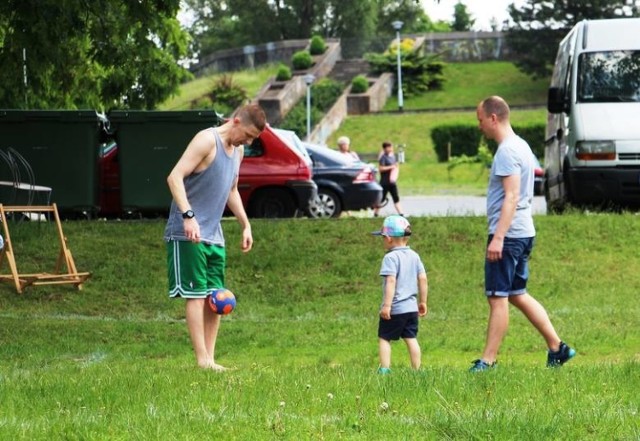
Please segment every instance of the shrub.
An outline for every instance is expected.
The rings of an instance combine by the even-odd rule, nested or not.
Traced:
[[[481,142],[485,142],[491,154],[495,154],[497,147],[497,143],[493,140],[489,140],[483,139],[482,134],[475,125],[456,124],[458,125],[445,125],[434,127],[431,132],[431,136],[436,154],[439,162],[446,162],[449,158],[449,154],[453,157],[463,156],[474,157],[478,155],[478,149]],[[543,123],[524,126],[513,125],[514,132],[520,136],[528,142],[535,156],[541,159],[544,157],[544,149],[545,127]],[[448,151],[448,144],[451,143],[451,152]]]
[[[297,70],[303,70],[307,69],[312,66],[313,62],[311,55],[308,50],[303,50],[297,52],[293,54],[292,59],[292,66]]]
[[[338,81],[333,80],[326,78],[322,78],[311,86],[311,122],[312,126],[320,122],[327,110],[331,108],[337,99],[343,93],[344,85]],[[306,100],[299,101],[285,117],[279,127],[295,131],[301,139],[306,136]]]
[[[358,75],[352,79],[351,86],[351,93],[357,94],[358,93],[364,93],[368,90],[369,86],[369,82],[367,78],[363,75]]]
[[[279,64],[276,76],[276,81],[287,81],[291,79],[292,77],[291,69],[287,66],[283,64]]]
[[[248,93],[244,88],[234,83],[232,75],[221,75],[215,82],[211,90],[207,95],[212,104],[212,108],[216,109],[219,113],[228,114],[243,104],[248,100]]]
[[[435,126],[431,132],[431,136],[437,157],[439,162],[447,162],[450,156],[461,156],[465,155],[471,157],[475,156],[478,151],[478,147],[481,140],[481,133],[476,126],[462,124]],[[449,152],[449,142],[452,146]]]
[[[401,47],[402,85],[405,96],[418,95],[433,89],[441,89],[445,78],[442,72],[446,63],[438,60],[439,54],[425,56],[418,50],[406,52]],[[396,52],[387,51],[384,53],[369,53],[365,54],[365,58],[369,63],[373,73],[380,74],[385,72],[389,72],[395,74],[397,71],[397,57]]]
[[[313,85],[312,84],[311,93],[312,106],[322,112],[325,112],[330,109],[343,92],[344,90],[344,86],[341,82],[327,78],[322,78]]]
[[[311,38],[310,45],[310,54],[313,55],[319,55],[323,54],[326,50],[327,46],[324,40],[321,36],[317,35],[315,35]]]
[[[296,105],[286,116],[284,120],[280,123],[280,128],[293,131],[302,139],[306,138],[306,105]],[[312,106],[310,115],[311,117],[311,128],[322,119],[323,115],[317,108],[313,107]]]

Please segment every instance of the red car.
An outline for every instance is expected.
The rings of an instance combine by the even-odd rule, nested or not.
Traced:
[[[310,158],[267,126],[260,136],[250,145],[245,146],[245,155],[240,167],[239,182],[238,187],[245,209],[250,217],[265,218],[279,218],[290,217],[307,212],[310,202],[317,196],[317,187],[312,178],[312,167]],[[120,168],[118,147],[114,141],[102,144],[99,156],[100,207],[99,216],[119,216],[124,214],[121,203]],[[181,150],[176,153],[176,158],[186,146],[179,146]],[[167,211],[171,201],[167,200]]]
[[[249,217],[274,218],[292,217],[298,214],[304,214],[308,209],[310,202],[316,197],[317,187],[312,178],[312,164],[310,158],[294,146],[284,137],[274,131],[268,124],[259,137],[250,145],[245,146],[244,157],[240,169],[238,188],[246,210]]]

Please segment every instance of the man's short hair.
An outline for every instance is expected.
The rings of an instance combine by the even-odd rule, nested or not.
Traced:
[[[259,105],[255,104],[249,104],[240,108],[234,116],[238,118],[242,124],[247,125],[252,125],[261,132],[264,130],[266,123],[266,116],[264,111]]]
[[[509,120],[510,113],[510,109],[506,101],[502,98],[498,96],[492,96],[485,99],[481,102],[481,106],[485,114],[485,115],[489,116],[494,113],[497,117],[498,121],[502,121]]]

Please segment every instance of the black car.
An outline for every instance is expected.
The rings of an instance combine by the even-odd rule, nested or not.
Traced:
[[[313,165],[313,179],[318,187],[316,199],[311,202],[307,213],[310,217],[319,218],[338,217],[342,211],[352,211],[371,208],[380,203],[382,194],[382,188],[376,181],[376,169],[361,161],[355,161],[339,152],[322,145],[303,143],[311,157]]]

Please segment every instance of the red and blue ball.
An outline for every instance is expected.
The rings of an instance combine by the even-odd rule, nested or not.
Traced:
[[[226,315],[231,313],[235,309],[236,303],[236,299],[233,293],[227,289],[222,288],[220,289],[213,290],[207,298],[208,303],[213,312],[220,315]]]

